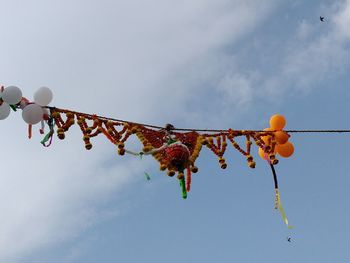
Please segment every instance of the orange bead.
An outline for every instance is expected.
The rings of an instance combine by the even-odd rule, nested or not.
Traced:
[[[277,115],[273,115],[270,119],[270,127],[274,130],[282,130],[286,124],[286,120],[283,115],[275,114]]]
[[[280,131],[276,131],[275,134],[275,138],[277,143],[280,144],[284,144],[288,141],[289,137],[289,136],[286,132]]]
[[[276,145],[276,150],[279,155],[286,158],[291,156],[294,152],[294,147],[292,143],[291,142],[287,142],[284,144],[280,144]]]

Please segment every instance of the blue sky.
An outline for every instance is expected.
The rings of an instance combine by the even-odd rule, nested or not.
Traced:
[[[134,121],[163,125],[170,122],[177,127],[252,129],[266,128],[271,114],[280,113],[287,117],[287,129],[350,129],[348,121],[350,41],[350,1],[243,1],[237,0],[165,1],[46,1],[42,0],[20,1],[0,0],[1,15],[0,20],[0,61],[1,83],[6,86],[17,85],[29,99],[38,87],[47,86],[53,90],[54,98],[52,105]],[[296,149],[293,157],[281,160],[276,168],[279,178],[282,202],[290,222],[295,228],[290,232],[274,208],[273,180],[268,165],[258,158],[256,170],[249,169],[241,156],[231,149],[225,154],[229,169],[221,170],[215,156],[204,148],[198,160],[199,173],[193,176],[192,189],[187,200],[182,199],[177,181],[158,171],[158,164],[152,158],[119,157],[107,140],[97,138],[92,151],[85,151],[78,128],[74,127],[64,141],[55,140],[49,149],[40,146],[41,137],[36,131],[31,141],[26,138],[26,127],[19,113],[12,113],[9,118],[0,122],[2,152],[0,186],[0,256],[1,262],[175,262],[315,262],[346,261],[348,257],[349,215],[347,202],[349,198],[348,155],[349,142],[347,134],[293,134],[291,139]],[[144,170],[151,174],[151,181],[144,180]],[[133,149],[138,148],[136,141],[128,146]],[[326,17],[324,24],[319,21],[319,15]],[[291,236],[293,242],[287,242],[286,236]]]

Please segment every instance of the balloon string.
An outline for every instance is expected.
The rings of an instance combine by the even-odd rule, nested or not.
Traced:
[[[273,176],[275,189],[278,189],[278,182],[276,172],[274,166],[271,162],[269,162],[272,172]]]

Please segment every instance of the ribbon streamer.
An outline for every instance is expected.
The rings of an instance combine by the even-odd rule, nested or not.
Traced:
[[[32,125],[30,124],[28,124],[28,138],[31,139],[32,137]]]
[[[144,172],[145,176],[148,181],[152,179],[151,178],[150,175],[146,172]]]
[[[275,189],[275,209],[279,209],[280,212],[283,219],[285,223],[289,229],[293,229],[293,226],[289,225],[289,223],[286,215],[281,203],[279,191],[278,189]]]
[[[54,131],[52,130],[49,131],[51,132],[48,132],[42,140],[41,143],[44,147],[49,147],[51,145],[53,137]],[[47,145],[46,143],[49,141],[49,142]]]
[[[277,210],[278,208],[284,221],[288,228],[291,229],[294,227],[292,226],[290,226],[286,215],[281,203],[279,191],[278,186],[278,184],[276,172],[274,168],[274,165],[270,163],[270,165],[273,175],[275,190],[275,207],[273,207]]]
[[[185,180],[183,176],[181,179],[179,179],[181,190],[182,188],[182,195],[183,199],[186,199],[187,198],[187,194]]]

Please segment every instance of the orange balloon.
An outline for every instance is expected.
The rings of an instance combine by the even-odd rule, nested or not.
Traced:
[[[289,135],[285,132],[281,131],[277,131],[273,134],[275,134],[275,138],[277,143],[280,144],[284,144],[288,141],[289,137]]]
[[[267,160],[268,156],[264,151],[263,149],[259,147],[258,153],[261,158],[265,160]]]
[[[271,137],[270,135],[265,135],[267,136],[261,136],[261,138],[267,146],[268,144],[269,146],[269,142]],[[263,131],[273,131],[273,129],[271,128],[267,128],[263,129]]]
[[[270,122],[270,127],[274,130],[282,130],[286,124],[286,120],[283,115],[275,114],[277,115],[273,115],[270,119],[269,124]]]
[[[292,143],[291,142],[287,142],[284,144],[279,144],[275,146],[276,150],[279,155],[286,158],[291,156],[294,152],[294,147]]]
[[[269,145],[270,141],[270,136],[263,136],[261,137],[262,141],[266,144],[264,145]]]

